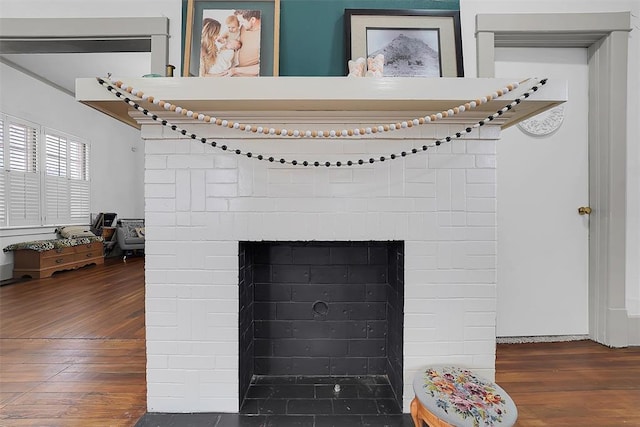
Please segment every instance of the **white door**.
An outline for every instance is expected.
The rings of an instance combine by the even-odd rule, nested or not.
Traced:
[[[580,216],[577,208],[588,205],[588,80],[587,49],[581,48],[497,48],[495,56],[495,77],[544,77],[568,80],[568,102],[564,104],[563,118],[557,113],[545,113],[522,124],[505,130],[497,146],[498,225],[497,332],[498,337],[573,335],[588,335],[588,215]]]

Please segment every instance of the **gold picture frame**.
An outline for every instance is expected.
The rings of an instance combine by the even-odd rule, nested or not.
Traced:
[[[279,70],[279,43],[280,21],[280,0],[208,0],[204,1],[188,0],[184,25],[185,31],[185,37],[183,49],[183,67],[182,76],[187,77],[198,76],[200,72],[200,45],[204,15],[214,10],[232,11],[237,10],[257,10],[261,12],[260,59],[259,76],[278,76]]]
[[[383,76],[391,77],[400,76],[423,77],[464,77],[462,53],[460,15],[458,11],[448,10],[401,10],[379,9],[345,9],[346,61],[360,57],[367,58],[385,51]]]

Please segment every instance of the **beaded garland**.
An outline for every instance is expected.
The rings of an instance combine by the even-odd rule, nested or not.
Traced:
[[[483,97],[477,98],[456,107],[422,117],[394,123],[376,125],[371,127],[336,130],[291,130],[266,127],[240,123],[214,117],[195,112],[145,94],[142,91],[126,85],[121,81],[111,80],[112,84],[119,89],[140,98],[144,101],[155,104],[166,110],[205,122],[224,127],[250,132],[287,137],[328,138],[355,136],[393,131],[425,124],[471,110],[493,99],[497,99],[509,92],[519,87],[520,82],[514,82]]]
[[[297,130],[276,129],[272,128],[266,129],[258,126],[246,125],[214,118],[193,112],[147,95],[140,91],[129,86],[122,89],[123,83],[119,81],[113,82],[114,87],[102,78],[97,78],[98,83],[105,87],[110,92],[138,111],[158,122],[185,136],[189,133],[186,129],[180,128],[139,105],[136,101],[130,99],[123,92],[127,92],[147,102],[154,103],[167,110],[182,114],[188,117],[197,119],[229,128],[271,135],[302,137],[330,137],[353,136],[396,130],[413,126],[417,120],[418,124],[424,124],[472,109],[481,104],[501,96],[517,87],[518,83],[514,83],[487,96],[469,102],[464,105],[432,115],[397,124],[383,125],[367,128],[361,134],[360,129],[354,129],[351,134],[349,130],[335,131],[306,131],[302,133]],[[548,79],[544,78],[534,85],[525,93],[510,103],[483,119],[471,125],[465,127],[464,131],[450,135],[442,140],[436,140],[419,148],[413,148],[409,151],[405,151],[367,160],[359,159],[355,161],[349,160],[345,162],[337,161],[333,163],[329,162],[288,160],[283,158],[278,159],[231,148],[226,145],[220,145],[215,141],[208,141],[205,137],[199,138],[194,132],[187,135],[192,139],[198,139],[204,144],[210,143],[212,147],[259,160],[291,165],[335,167],[361,165],[367,163],[383,162],[388,159],[395,159],[420,152],[452,140],[461,138],[464,133],[470,133],[473,129],[484,125],[502,115],[516,106],[546,83]]]

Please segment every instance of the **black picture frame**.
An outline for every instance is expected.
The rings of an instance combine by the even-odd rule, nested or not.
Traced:
[[[349,60],[361,57],[367,58],[382,52],[386,53],[383,77],[409,76],[414,77],[464,77],[461,34],[460,12],[452,10],[392,9],[345,9],[346,56],[345,65]],[[436,65],[440,73],[436,73]]]

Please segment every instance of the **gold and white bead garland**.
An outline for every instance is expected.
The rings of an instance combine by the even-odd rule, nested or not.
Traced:
[[[378,158],[370,158],[366,161],[362,159],[355,161],[350,160],[346,162],[337,161],[334,163],[328,161],[324,162],[314,161],[315,162],[304,161],[300,162],[296,160],[276,159],[272,156],[266,157],[261,154],[256,155],[250,152],[244,152],[239,149],[234,149],[224,145],[220,145],[215,141],[208,141],[205,137],[200,138],[195,134],[192,133],[188,135],[193,140],[199,139],[203,144],[210,143],[211,147],[216,147],[224,151],[229,151],[233,153],[251,158],[284,164],[307,166],[324,166],[328,167],[335,166],[348,166],[361,165],[367,163],[383,162],[388,159],[395,159],[420,152],[442,144],[443,140],[449,142],[455,138],[462,138],[463,132],[458,132],[440,140],[436,140],[428,145],[426,144],[419,148],[413,148],[409,151],[403,151],[398,154],[391,153],[388,157],[382,156]],[[159,118],[157,115],[142,107],[135,101],[125,96],[124,93],[101,78],[97,78],[98,83],[104,86],[109,92],[113,92],[115,96],[132,107],[162,124],[187,137],[188,131],[180,128],[174,124],[170,124],[167,120]],[[502,115],[513,108],[527,98],[541,87],[546,84],[548,79],[544,78],[530,88],[527,92],[494,113],[479,121],[465,128],[464,133],[470,133],[473,129],[484,125]]]
[[[444,118],[451,117],[460,113],[471,110],[482,104],[501,97],[519,86],[520,82],[514,82],[485,96],[470,101],[453,108],[422,117],[394,123],[359,128],[336,130],[300,130],[282,129],[245,124],[218,118],[192,111],[148,95],[142,91],[127,85],[118,80],[110,81],[114,86],[147,102],[152,103],[166,110],[205,122],[215,124],[223,127],[268,135],[292,137],[323,138],[348,137],[379,133],[403,129],[430,123]]]

